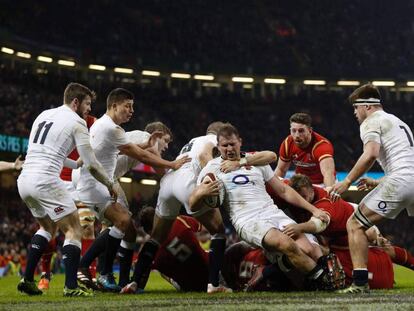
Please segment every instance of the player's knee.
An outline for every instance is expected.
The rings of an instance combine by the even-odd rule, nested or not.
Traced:
[[[129,214],[125,213],[119,215],[118,219],[114,222],[114,225],[120,230],[125,233],[126,231],[127,233],[128,228],[130,225],[131,220]]]
[[[276,250],[285,254],[289,257],[291,255],[299,252],[299,248],[293,240],[289,238],[280,238],[282,239],[273,240],[270,246]]]
[[[94,226],[92,225],[82,226],[82,238],[87,239],[94,239]]]

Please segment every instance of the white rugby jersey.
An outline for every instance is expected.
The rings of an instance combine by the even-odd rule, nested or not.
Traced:
[[[199,175],[197,183],[200,184],[202,179],[207,173],[211,172],[215,174],[225,188],[224,206],[228,212],[233,224],[236,224],[251,219],[265,208],[273,206],[274,202],[266,191],[265,182],[269,181],[274,175],[270,165],[262,166],[252,166],[248,169],[244,167],[229,173],[224,173],[220,172],[220,165],[223,160],[220,156],[208,162]]]
[[[176,159],[178,159],[186,155],[187,155],[191,158],[191,162],[189,162],[183,165],[182,168],[189,168],[193,170],[196,175],[201,171],[201,165],[199,159],[199,157],[207,143],[212,143],[215,147],[217,144],[217,138],[215,134],[208,134],[208,135],[196,137],[190,140],[181,150],[179,154]]]
[[[126,174],[129,170],[136,166],[139,162],[139,161],[126,155],[119,155],[117,161],[114,176],[115,180],[119,178]],[[125,133],[126,139],[129,143],[138,144],[142,144],[147,143],[151,135],[147,132],[138,130],[133,130],[135,131],[130,131]]]
[[[101,164],[112,181],[115,169],[118,155],[120,151],[117,147],[128,144],[128,142],[126,138],[124,129],[118,125],[116,125],[112,119],[107,115],[105,114],[94,123],[90,129],[90,142],[97,159]],[[91,188],[98,182],[90,173],[87,168],[83,167],[82,166],[80,179],[78,185],[78,189],[80,191]]]
[[[23,169],[22,174],[32,173],[59,176],[63,166],[64,161],[76,146],[89,145],[89,135],[86,123],[78,114],[65,105],[59,107],[43,111],[35,120],[32,127],[29,139],[28,149]]]
[[[360,133],[361,139],[364,145],[371,140],[378,143],[381,145],[378,159],[377,160],[386,174],[387,175],[395,173],[402,174],[413,174],[414,166],[414,148],[413,135],[408,125],[392,114],[387,113],[384,111],[380,110],[375,112],[365,119],[360,126]]]

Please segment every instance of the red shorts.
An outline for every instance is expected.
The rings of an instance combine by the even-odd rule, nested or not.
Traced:
[[[369,248],[368,255],[368,263],[369,281],[369,285],[371,289],[389,289],[393,288],[394,282],[394,274],[392,262],[388,254],[381,249],[377,248]],[[346,282],[349,286],[352,282],[352,271],[353,267],[351,258],[349,250],[345,250],[332,248],[332,250],[337,256],[341,262],[343,266],[346,276]]]

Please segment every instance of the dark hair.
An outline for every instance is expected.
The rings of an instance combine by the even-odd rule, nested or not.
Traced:
[[[309,127],[312,127],[312,119],[310,115],[306,113],[294,113],[290,118],[290,123],[296,123],[303,124]]]
[[[225,123],[224,123],[220,121],[215,121],[217,122],[213,122],[207,127],[206,134],[217,134],[217,133],[219,130]]]
[[[96,93],[85,86],[81,84],[73,82],[70,82],[66,87],[64,91],[64,104],[69,105],[74,99],[78,99],[80,103],[84,100],[86,96],[90,96],[93,102],[96,98]]]
[[[151,233],[153,226],[153,222],[155,214],[155,210],[153,207],[149,206],[146,206],[140,211],[139,215],[140,223],[144,230],[147,234],[151,234]]]
[[[159,121],[155,121],[147,124],[144,130],[149,133],[151,134],[156,131],[160,131],[164,133],[169,135],[171,140],[173,139],[172,131],[163,123]]]
[[[221,136],[225,137],[229,137],[233,135],[234,135],[239,138],[240,136],[238,131],[236,127],[229,123],[224,123],[219,129],[217,132],[217,141],[219,141],[219,139]]]
[[[377,87],[372,84],[368,83],[368,84],[363,85],[355,90],[353,92],[348,98],[349,103],[352,104],[358,99],[364,99],[373,98],[377,99],[381,101],[381,96],[379,91]]]
[[[107,97],[107,109],[110,109],[113,104],[120,103],[126,100],[134,100],[134,94],[129,91],[125,89],[121,88],[116,88],[109,93]]]
[[[303,188],[313,188],[312,183],[309,177],[305,175],[300,174],[296,174],[292,176],[289,181],[289,185],[297,192]]]

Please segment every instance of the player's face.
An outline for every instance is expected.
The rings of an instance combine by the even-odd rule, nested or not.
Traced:
[[[160,153],[161,154],[168,149],[169,145],[170,141],[171,143],[171,138],[169,134],[165,134],[167,135],[163,135],[158,141],[158,150]]]
[[[87,95],[80,104],[77,109],[77,111],[76,111],[79,116],[85,120],[87,119],[87,117],[90,113],[91,109],[91,105],[92,101],[90,96],[88,95]]]
[[[221,154],[221,157],[226,160],[236,160],[240,159],[240,157],[241,139],[234,134],[231,134],[233,135],[227,137],[221,136],[219,138],[218,144],[218,148]]]
[[[314,199],[314,190],[311,188],[306,187],[302,187],[298,192],[307,202],[312,203]]]
[[[367,116],[366,107],[367,106],[357,105],[353,105],[354,110],[354,114],[357,119],[360,125],[364,120],[365,120]]]
[[[292,122],[290,128],[290,132],[293,138],[295,144],[300,148],[306,148],[309,144],[311,140],[311,135],[312,131],[311,128],[306,125],[298,123]]]
[[[123,102],[116,104],[114,110],[115,114],[115,118],[120,122],[118,124],[126,123],[130,120],[132,116],[134,111],[133,106],[133,100],[124,100]]]

